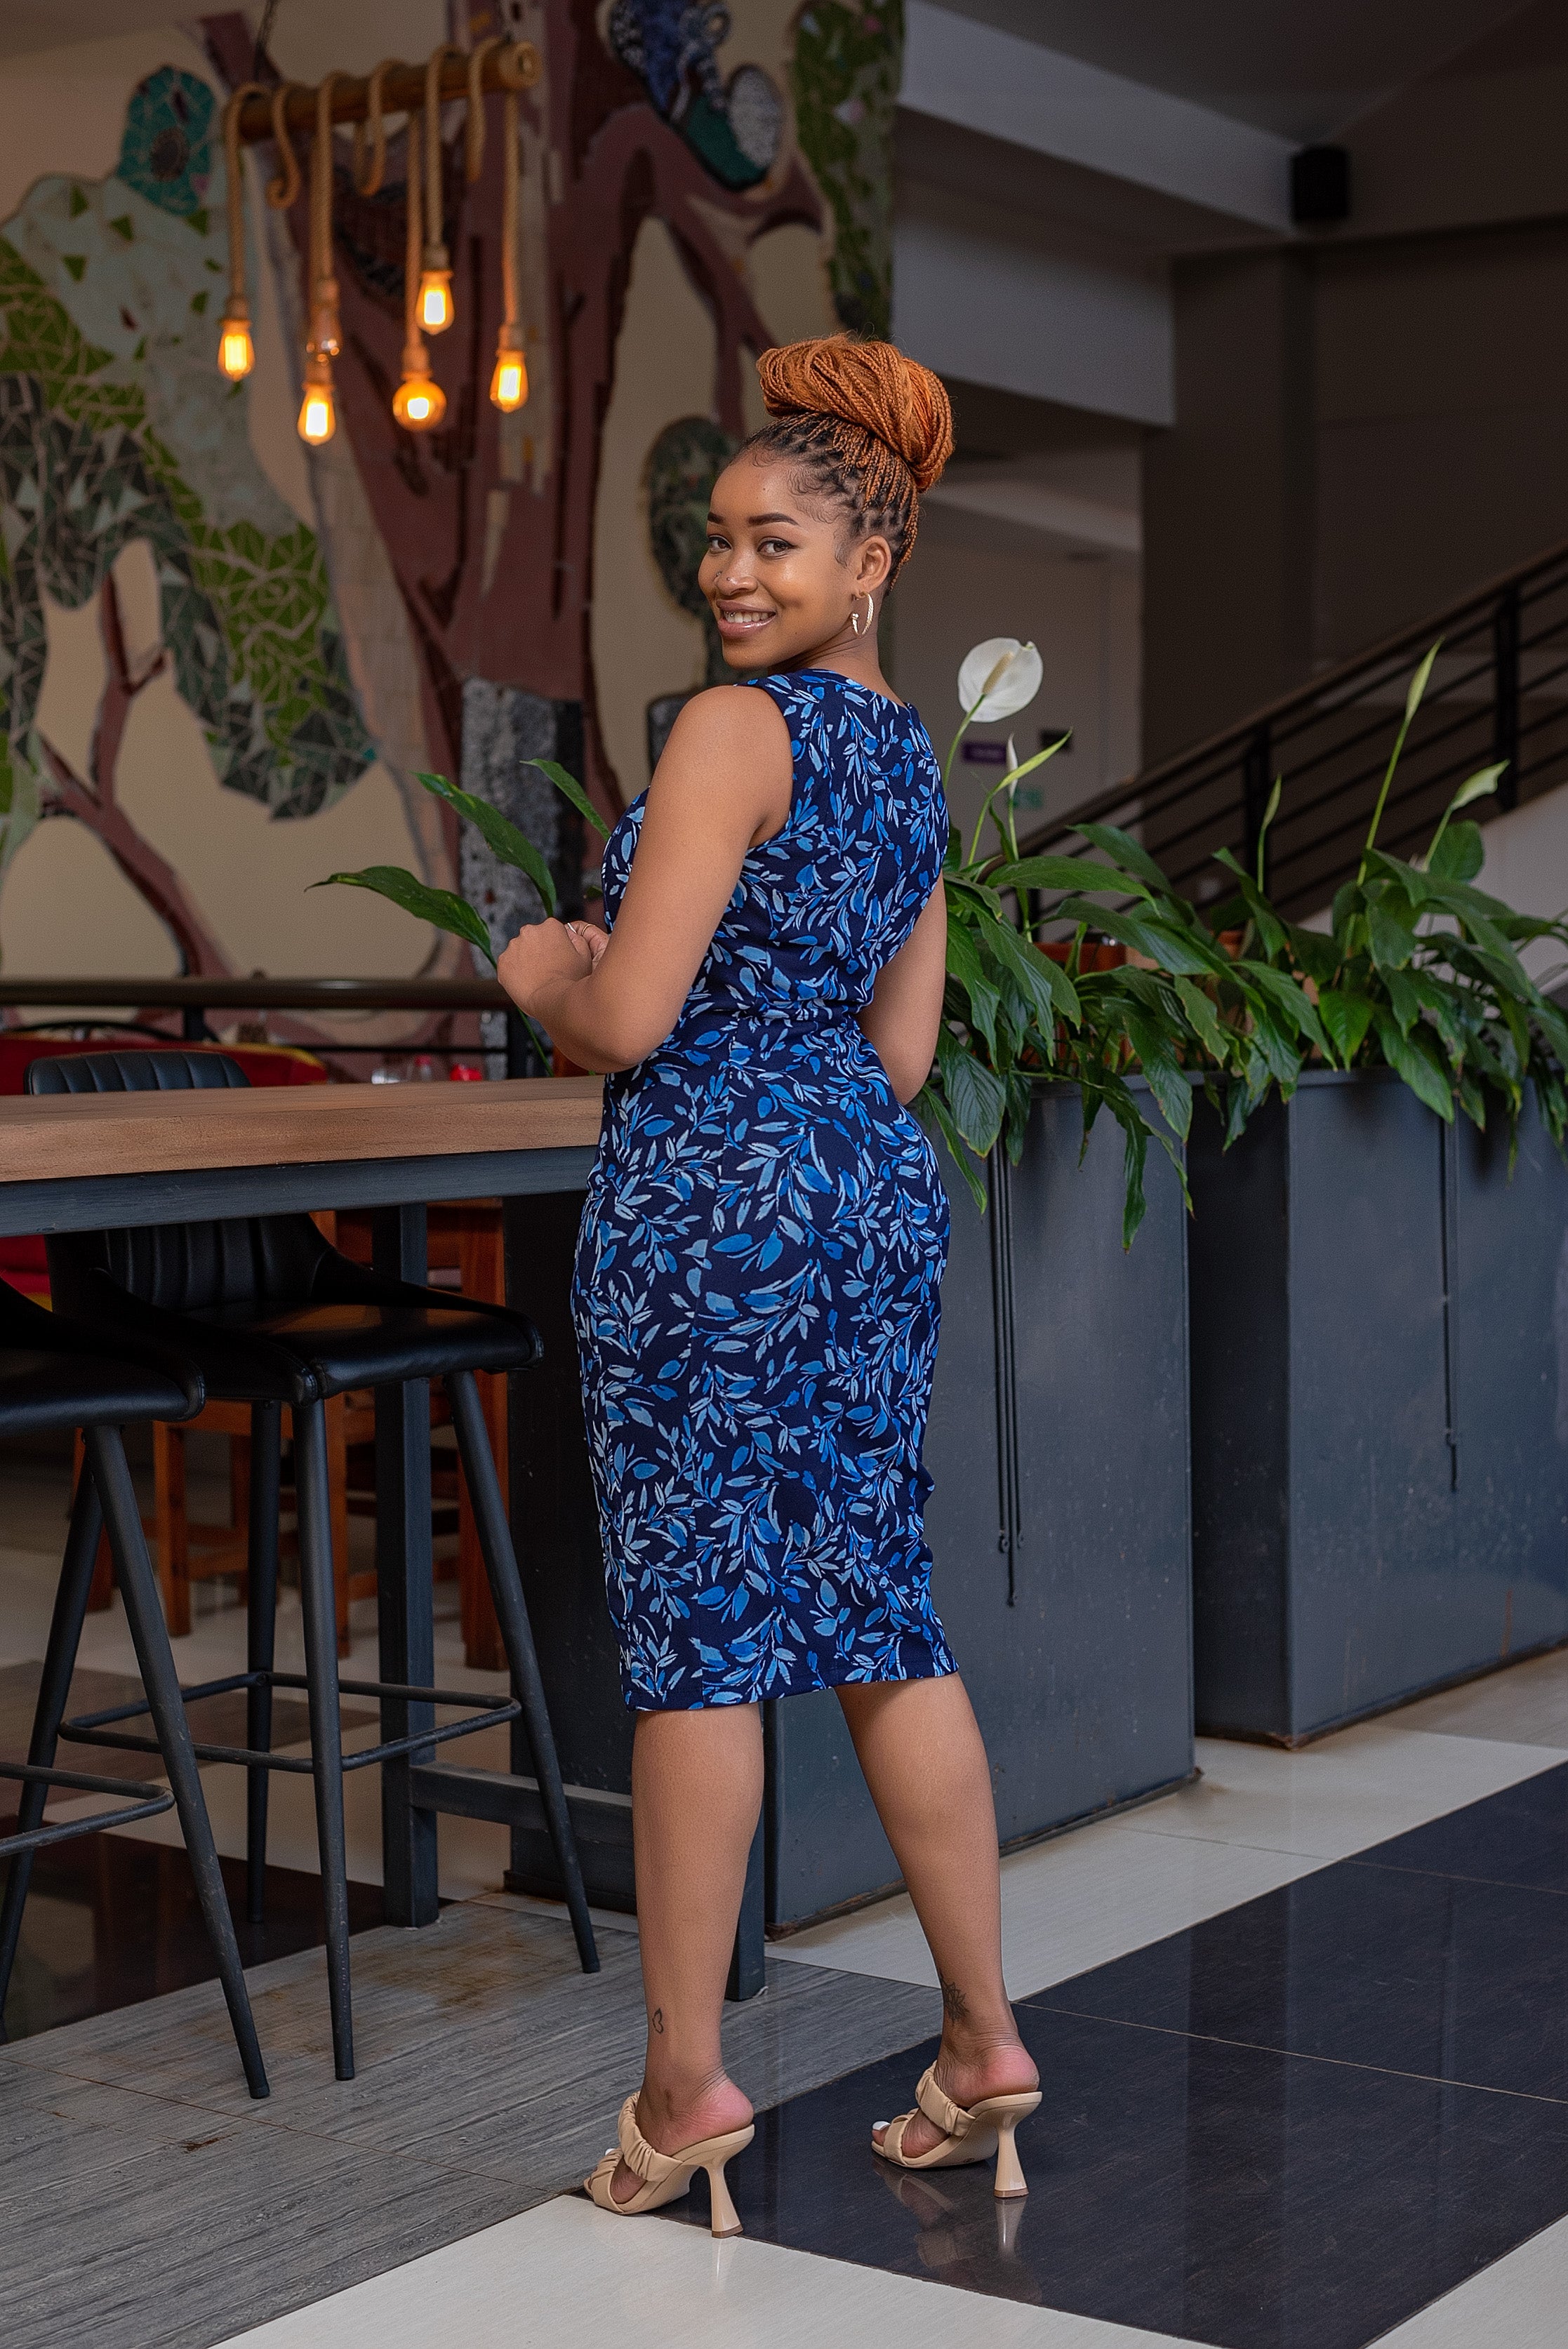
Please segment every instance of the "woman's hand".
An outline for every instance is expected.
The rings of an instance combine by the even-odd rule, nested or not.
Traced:
[[[590,977],[608,942],[605,934],[587,923],[549,920],[524,926],[503,951],[497,968],[498,978],[514,1002],[524,1011],[544,1017],[543,998],[563,984]]]

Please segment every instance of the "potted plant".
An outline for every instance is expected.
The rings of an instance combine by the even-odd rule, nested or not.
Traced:
[[[1288,924],[1268,901],[1260,859],[1210,919],[1244,927],[1244,951],[1313,990],[1324,1039],[1295,1083],[1264,1106],[1231,1149],[1230,1104],[1198,1116],[1189,1146],[1196,1686],[1201,1727],[1291,1742],[1568,1636],[1568,1405],[1558,1301],[1565,1274],[1568,1024],[1518,959],[1520,947],[1542,938],[1568,946],[1568,926],[1519,915],[1480,888],[1485,839],[1462,808],[1495,789],[1501,768],[1482,769],[1458,792],[1423,857],[1411,864],[1380,851],[1377,833],[1398,757],[1431,669],[1431,655],[1416,673],[1355,877],[1338,891],[1325,930]]]

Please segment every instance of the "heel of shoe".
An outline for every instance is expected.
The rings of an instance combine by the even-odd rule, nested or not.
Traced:
[[[711,2231],[715,2239],[740,2235],[743,2230],[728,2189],[724,2173],[725,2164],[722,2160],[708,2164],[707,2169],[710,2185],[711,2211]]]
[[[998,2200],[1025,2197],[1028,2189],[1016,2150],[1014,2123],[999,2126],[997,2162],[993,2192]]]
[[[976,2109],[998,2133],[997,2162],[993,2190],[996,2199],[1009,2199],[1024,2197],[1029,2190],[1016,2150],[1015,2133],[1018,2127],[1038,2107],[1042,2098],[1036,2094],[990,2099]]]

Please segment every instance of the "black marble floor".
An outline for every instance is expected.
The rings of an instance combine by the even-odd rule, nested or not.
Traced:
[[[997,2205],[986,2168],[897,2173],[869,2151],[870,2124],[908,2107],[933,2041],[783,2105],[759,2122],[757,2149],[731,2173],[747,2233],[831,2257],[1231,2349],[1358,2349],[1568,2212],[1568,1764],[1023,2001],[1018,2020],[1041,2071],[1046,2101],[1019,2139],[1032,2190],[1024,2204]],[[700,2182],[675,2222],[706,2223],[706,2188]]]
[[[5,2035],[13,2041],[217,1977],[184,1849],[117,1834],[85,1837],[36,1853],[17,1958],[5,2010]],[[275,1867],[267,1870],[267,1917],[259,1926],[245,1921],[245,1873],[243,1862],[221,1862],[243,1961],[246,1967],[323,1944],[321,1883],[317,1876]],[[361,1931],[382,1922],[380,1888],[349,1884],[350,1930]],[[0,1833],[15,1827],[14,1816],[0,1820]]]

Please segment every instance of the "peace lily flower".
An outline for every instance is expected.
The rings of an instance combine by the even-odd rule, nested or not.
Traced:
[[[942,777],[945,786],[961,740],[972,723],[996,721],[1012,717],[1036,697],[1043,679],[1043,661],[1035,646],[1008,636],[984,640],[971,648],[961,665],[958,676],[958,697],[963,718],[950,749]]]
[[[1035,645],[1001,636],[985,640],[972,647],[961,665],[958,677],[958,697],[966,722],[991,722],[1010,718],[1026,707],[1039,691],[1043,678],[1043,662]]]

